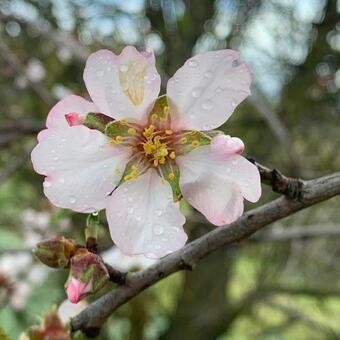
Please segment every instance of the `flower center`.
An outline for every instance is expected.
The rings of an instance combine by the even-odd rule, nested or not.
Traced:
[[[148,126],[150,127],[145,128],[142,134],[142,145],[145,155],[148,159],[152,161],[154,166],[158,166],[160,164],[165,164],[166,158],[169,154],[169,150],[172,140],[168,138],[164,131],[156,130],[156,127],[153,125]],[[172,153],[173,159],[176,154]],[[169,131],[173,132],[170,130],[166,130]]]

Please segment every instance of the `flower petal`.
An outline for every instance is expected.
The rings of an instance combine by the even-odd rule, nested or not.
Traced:
[[[49,134],[42,139],[32,152],[32,160],[35,171],[46,176],[44,184],[44,190],[45,194],[54,205],[63,208],[67,208],[81,212],[93,212],[104,208],[107,197],[119,182],[129,155],[126,148],[112,147],[109,143],[109,138],[98,131],[89,129],[83,126],[68,127],[70,128],[52,130]]]
[[[261,195],[261,185],[259,172],[256,166],[238,154],[228,155],[222,157],[212,152],[210,146],[203,146],[191,151],[188,155],[176,157],[176,161],[180,168],[180,185],[183,196],[190,202],[191,190],[199,197],[199,190],[198,186],[202,186],[202,195],[210,195],[212,200],[205,202],[212,207],[207,209],[212,209],[215,204],[220,211],[224,211],[218,200],[225,201],[225,207],[231,208],[231,216],[228,223],[242,210],[235,204],[240,202],[239,194],[251,202],[256,202]],[[234,197],[227,194],[229,189]],[[238,202],[233,204],[231,198]],[[196,197],[193,204],[195,207],[198,203],[195,203]],[[203,203],[199,199],[199,204]]]
[[[177,122],[173,128],[204,130],[211,130],[221,125],[230,117],[237,105],[243,101],[250,93],[249,87],[251,80],[251,75],[247,66],[237,62],[239,57],[238,52],[231,50],[222,50],[204,53],[197,55],[187,61],[175,74],[169,81],[167,87],[167,95],[172,115],[176,117]]]
[[[143,254],[150,258],[158,258],[164,256],[181,248],[185,244],[187,237],[182,227],[185,222],[185,218],[181,213],[179,209],[179,203],[172,202],[172,191],[170,186],[167,182],[161,183],[160,178],[154,169],[150,169],[143,175],[137,179],[129,181],[120,186],[113,192],[112,196],[108,202],[106,212],[112,239],[125,255]]]
[[[46,125],[49,129],[63,128],[70,127],[65,117],[68,113],[76,113],[80,116],[84,116],[90,112],[97,112],[98,110],[92,102],[88,101],[83,98],[75,95],[71,95],[66,97],[57,103],[50,111],[47,118]]]
[[[116,55],[112,52],[108,50],[101,50],[90,55],[87,61],[84,73],[84,80],[91,97],[102,113],[109,115],[116,119],[126,119],[140,121],[147,118],[147,113],[151,108],[159,93],[161,80],[155,66],[155,60],[153,52],[149,52],[139,53],[133,46],[128,46],[123,49],[120,55]]]

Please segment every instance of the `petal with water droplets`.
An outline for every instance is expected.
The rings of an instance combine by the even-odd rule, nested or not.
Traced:
[[[179,203],[174,203],[172,199],[172,191],[169,183],[161,181],[159,176],[154,169],[150,169],[143,175],[137,179],[126,182],[115,190],[108,202],[106,212],[112,239],[125,255],[143,254],[148,257],[153,258],[158,258],[164,256],[181,248],[185,244],[187,237],[182,227],[185,221],[184,217],[179,210]]]
[[[46,176],[44,184],[44,193],[54,205],[63,208],[68,208],[80,212],[93,212],[104,208],[107,197],[115,187],[119,181],[129,155],[124,148],[113,147],[109,143],[109,138],[98,131],[89,129],[83,126],[75,126],[64,129],[48,130],[51,132],[41,140],[32,152],[32,160],[35,171]]]
[[[250,89],[251,75],[246,65],[237,63],[239,55],[236,51],[230,50],[221,50],[203,53],[195,56],[187,61],[175,74],[169,81],[167,87],[167,94],[175,128],[203,130],[210,130],[216,128],[221,125],[230,117],[237,105],[241,103],[250,93]]]

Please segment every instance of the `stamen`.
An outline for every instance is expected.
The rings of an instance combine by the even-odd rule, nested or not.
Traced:
[[[172,135],[173,133],[173,131],[169,129],[165,130],[165,133],[168,135]]]
[[[176,175],[172,172],[168,174],[168,179],[170,180],[174,180],[176,176],[174,176]]]
[[[136,135],[136,129],[130,127],[127,132],[129,132],[127,133],[133,136]]]
[[[191,141],[193,142],[191,143],[193,147],[198,147],[200,144],[200,142],[196,140],[193,140],[195,141]]]
[[[175,159],[176,157],[176,155],[174,151],[170,152],[169,158],[170,157],[171,159]]]
[[[183,138],[179,138],[181,139],[179,140],[181,144],[186,144],[188,141],[186,137],[181,137]]]

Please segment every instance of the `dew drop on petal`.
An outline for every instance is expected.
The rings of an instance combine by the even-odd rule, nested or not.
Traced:
[[[102,77],[104,74],[104,72],[102,71],[97,71],[96,74],[97,77]]]
[[[213,74],[213,72],[211,71],[207,71],[204,73],[204,77],[208,79],[212,78]]]
[[[74,204],[76,203],[76,198],[74,196],[70,196],[69,199],[69,203]]]
[[[128,214],[132,214],[134,211],[134,210],[131,206],[128,210]]]
[[[60,158],[56,156],[52,159],[55,161],[56,161]]]
[[[188,66],[192,68],[195,68],[199,66],[197,65],[199,65],[197,61],[193,60],[189,60],[188,62]]]
[[[125,192],[129,191],[128,190],[128,188],[124,187],[123,190]]]
[[[232,165],[237,165],[238,163],[235,159],[233,162],[232,160]]]
[[[202,104],[202,108],[206,110],[211,110],[213,106],[213,104],[211,100],[206,100],[208,101],[204,101]]]
[[[202,88],[201,87],[197,87],[193,89],[192,92],[192,96],[193,98],[197,98],[201,95],[202,91]]]
[[[126,200],[131,203],[133,200],[133,199],[134,198],[130,197]]]
[[[139,222],[143,219],[142,218],[141,216],[137,216],[136,219],[137,222]]]
[[[163,211],[161,209],[157,209],[156,211],[156,215],[160,217],[161,215],[162,217]]]
[[[164,230],[163,226],[159,224],[155,224],[153,227],[153,231],[155,235],[159,235],[163,234]]]

